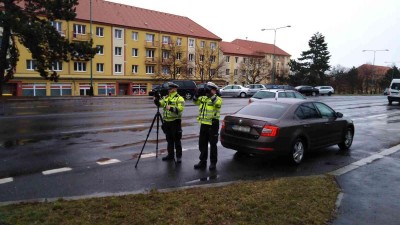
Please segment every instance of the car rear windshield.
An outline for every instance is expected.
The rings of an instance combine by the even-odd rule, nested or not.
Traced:
[[[290,105],[286,104],[278,103],[273,102],[275,103],[254,104],[250,104],[246,106],[237,112],[239,114],[253,116],[269,118],[277,119],[280,118],[289,107]]]
[[[256,94],[254,94],[253,98],[259,99],[268,98],[273,98],[275,97],[275,93],[274,92],[261,91],[257,92]]]

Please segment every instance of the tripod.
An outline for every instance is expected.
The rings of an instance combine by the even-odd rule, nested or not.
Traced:
[[[161,121],[162,125],[164,122],[160,112],[159,106],[157,106],[157,112],[154,117],[150,126],[147,136],[143,145],[140,153],[135,166],[136,169],[138,164],[144,149],[148,139],[153,127],[155,121],[157,121],[157,128],[156,134],[157,132],[156,147],[156,157],[158,157],[158,149],[159,131],[159,121]]]

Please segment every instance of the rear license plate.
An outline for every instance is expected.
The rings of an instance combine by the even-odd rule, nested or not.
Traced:
[[[233,125],[232,128],[232,130],[242,132],[246,132],[246,133],[250,132],[250,127],[246,126]]]

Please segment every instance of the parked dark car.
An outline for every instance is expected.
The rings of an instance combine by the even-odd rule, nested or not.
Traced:
[[[177,90],[178,94],[188,100],[189,99],[193,98],[193,97],[197,90],[197,86],[195,82],[191,80],[174,80],[170,81],[178,85],[179,86]],[[155,91],[159,91],[162,97],[163,96],[168,95],[168,82],[166,82],[161,85],[154,88],[149,92],[149,96],[154,96]]]
[[[316,149],[338,144],[340,150],[346,150],[350,148],[352,144],[355,129],[352,121],[342,118],[343,114],[336,112],[331,108],[325,104],[320,102],[290,98],[283,98],[278,101],[260,101],[249,104],[232,115],[225,116],[221,128],[221,143],[224,147],[235,150],[239,153],[250,154],[278,154],[286,156],[292,164],[300,164],[306,151]]]
[[[295,87],[296,90],[302,94],[308,96],[310,95],[313,96],[319,95],[319,89],[315,88],[311,86],[301,85],[303,86],[299,86]]]

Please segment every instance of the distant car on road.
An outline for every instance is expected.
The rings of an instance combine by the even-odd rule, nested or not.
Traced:
[[[383,95],[388,95],[389,93],[389,88],[385,88],[384,93],[383,91]]]
[[[247,87],[245,88],[249,88],[248,94],[249,96],[253,96],[256,93],[261,90],[265,90],[267,88],[263,85],[261,84],[250,84],[245,86]]]
[[[312,95],[310,96],[315,96],[319,94],[319,90],[318,89],[311,86],[303,85],[295,87],[296,90],[302,94],[307,96]]]
[[[248,95],[249,88],[246,88],[240,85],[228,85],[220,89],[221,96],[239,97],[243,97],[242,98],[249,96]]]
[[[326,93],[328,96],[332,96],[330,95],[334,94],[334,88],[330,86],[316,86],[315,89],[316,87],[319,91],[320,96],[321,95],[325,95]]]
[[[258,101],[265,99],[291,98],[306,99],[304,96],[296,91],[290,90],[284,90],[276,89],[278,90],[271,89],[269,90],[261,90],[259,91],[249,99],[249,103],[255,102]]]
[[[389,105],[391,105],[393,101],[397,101],[400,105],[400,79],[393,79],[389,87],[388,97],[387,95]]]
[[[337,144],[341,150],[346,150],[351,147],[355,130],[353,121],[342,118],[343,114],[335,111],[330,107],[322,102],[289,98],[286,98],[279,101],[261,101],[250,104],[244,107],[234,114],[225,116],[221,128],[221,143],[224,147],[235,150],[239,153],[244,154],[280,154],[286,156],[292,164],[299,164],[302,162],[305,153],[310,150],[317,149]]]

